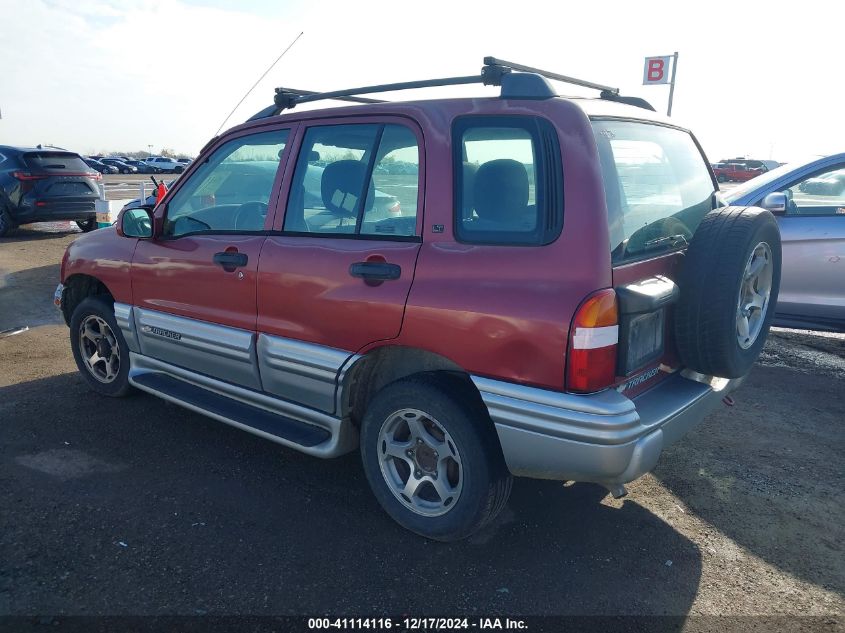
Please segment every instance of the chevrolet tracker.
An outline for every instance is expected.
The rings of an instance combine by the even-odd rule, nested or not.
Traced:
[[[444,541],[465,538],[492,520],[507,502],[513,476],[598,483],[620,497],[625,484],[652,470],[663,450],[706,416],[746,376],[765,342],[778,293],[781,256],[778,225],[766,209],[724,206],[708,162],[693,134],[615,89],[488,57],[480,74],[322,93],[277,88],[274,105],[211,141],[158,204],[126,208],[113,226],[82,236],[66,250],[55,300],[69,325],[72,351],[81,373],[96,393],[120,397],[137,388],[305,453],[327,459],[360,448],[364,472],[379,503],[401,525],[427,537]],[[392,102],[361,96],[411,88],[472,83],[501,86],[498,97]],[[598,89],[599,98],[564,98],[557,95],[549,79]],[[295,105],[327,98],[357,102],[355,106],[288,113]]]

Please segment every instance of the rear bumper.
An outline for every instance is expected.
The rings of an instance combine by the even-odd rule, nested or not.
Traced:
[[[16,207],[12,214],[15,221],[19,224],[42,221],[87,219],[96,216],[96,203],[97,197],[86,197],[67,199],[50,199],[26,200]]]
[[[686,370],[669,377],[647,392],[630,399],[614,390],[587,395],[560,393],[481,378],[473,377],[495,425],[508,468],[514,475],[542,479],[584,481],[600,483],[614,490],[652,470],[664,448],[679,439],[716,407],[723,397],[738,387],[744,378],[730,380],[703,376]]]

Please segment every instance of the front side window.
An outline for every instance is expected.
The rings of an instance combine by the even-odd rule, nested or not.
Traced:
[[[164,235],[177,236],[188,234],[214,232],[253,232],[263,230],[273,186],[289,131],[277,130],[233,139],[220,147],[199,167],[174,195],[168,206]]]
[[[703,218],[715,205],[714,187],[707,163],[689,133],[681,130],[647,123],[598,119],[592,122],[600,159],[607,205],[612,261],[613,265],[648,257],[686,246]]]
[[[547,244],[559,236],[562,225],[562,176],[559,151],[556,136],[550,125],[541,119],[510,117],[469,117],[457,120],[453,131],[455,178],[455,229],[458,240],[463,242],[510,245],[534,245]]]
[[[839,165],[820,172],[793,185],[784,191],[787,197],[787,215],[810,215],[814,216],[835,215],[841,215],[845,219],[845,166]]]
[[[284,232],[300,234],[326,234],[345,236],[410,237],[415,235],[418,191],[419,151],[416,136],[406,127],[393,124],[354,124],[311,127],[306,131],[294,175],[285,217]]]

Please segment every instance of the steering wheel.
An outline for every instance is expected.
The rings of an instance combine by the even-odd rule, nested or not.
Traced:
[[[234,229],[247,231],[251,230],[258,231],[263,230],[268,209],[268,205],[260,201],[249,201],[244,203],[236,210],[234,220]]]

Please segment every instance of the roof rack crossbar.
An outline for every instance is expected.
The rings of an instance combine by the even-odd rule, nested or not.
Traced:
[[[438,86],[457,85],[477,83],[483,83],[483,75],[473,75],[471,76],[453,77],[375,85],[321,93],[314,93],[297,97],[294,100],[296,104],[310,102],[325,99],[332,99],[345,98],[351,95],[357,95]]]
[[[329,97],[322,93],[315,91],[304,90],[285,87],[276,88],[276,93],[283,92],[292,95],[297,99],[302,96],[324,95],[320,98],[332,98],[338,100],[359,103],[366,103],[370,104],[375,103],[384,103],[384,100],[361,97],[357,97],[352,95]]]
[[[502,60],[492,56],[484,57],[484,64],[487,66],[497,66],[517,71],[537,74],[547,78],[552,79],[571,84],[589,88],[617,95],[619,94],[619,89],[589,81],[583,80],[552,72],[508,61]]]

